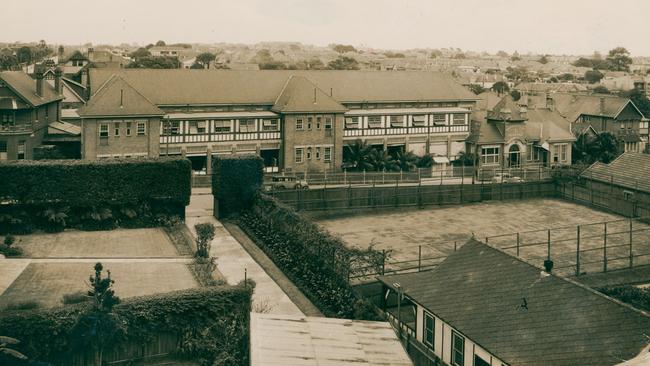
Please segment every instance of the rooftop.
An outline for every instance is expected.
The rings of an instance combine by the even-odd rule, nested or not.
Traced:
[[[475,240],[470,240],[432,271],[380,277],[381,281],[390,287],[394,283],[400,283],[405,295],[496,356],[511,365],[613,365],[636,357],[647,344],[650,331],[650,316],[646,313],[628,306],[575,282],[545,272],[521,260]]]
[[[26,102],[33,106],[37,106],[63,99],[63,96],[59,95],[55,92],[54,87],[43,81],[43,96],[36,95],[36,81],[26,74],[20,71],[7,71],[5,72],[0,72],[0,79],[11,89]]]
[[[119,76],[114,75],[97,91],[95,95],[85,106],[81,107],[78,111],[79,116],[84,117],[134,116],[161,116],[165,113],[157,107]]]
[[[650,193],[650,182],[647,177],[650,177],[650,154],[636,153],[624,153],[608,164],[597,162],[593,164],[588,168],[584,170],[581,176],[598,181],[609,183],[632,189],[636,189],[642,191]]]

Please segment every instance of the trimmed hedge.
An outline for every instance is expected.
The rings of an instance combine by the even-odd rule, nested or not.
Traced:
[[[249,343],[249,313],[251,309],[251,290],[242,286],[232,287],[201,287],[199,288],[129,299],[114,307],[113,311],[126,325],[126,337],[113,350],[119,350],[121,345],[135,344],[144,345],[156,334],[177,334],[180,339],[176,355],[190,359],[199,360],[204,364],[212,365],[215,359],[224,360],[219,364],[232,365],[248,365]],[[8,312],[0,318],[0,334],[18,339],[22,342],[15,348],[33,360],[46,361],[58,365],[72,364],[71,360],[87,354],[88,350],[79,347],[78,336],[71,332],[78,318],[89,305],[80,304],[60,308],[37,311],[26,311]]]
[[[254,197],[261,188],[263,183],[263,170],[264,166],[263,159],[256,155],[229,155],[227,156],[217,156],[213,161],[212,191],[215,198],[218,202],[218,218],[230,216],[250,207],[254,201]]]
[[[66,161],[12,161],[0,163],[0,176],[2,180],[0,187],[0,199],[22,204],[64,203],[70,206],[99,206],[105,204],[129,204],[142,201],[161,200],[186,206],[189,204],[191,189],[191,166],[189,160],[182,158],[159,158],[157,159],[111,159],[95,161],[72,160]]]
[[[373,320],[380,319],[376,311],[357,295],[348,282],[348,276],[354,272],[352,266],[353,262],[363,267],[376,265],[380,268],[383,257],[382,253],[372,249],[364,250],[350,249],[339,239],[331,235],[300,215],[291,208],[268,196],[259,193],[252,208],[243,212],[239,219],[239,224],[274,262],[326,316],[333,317]]]

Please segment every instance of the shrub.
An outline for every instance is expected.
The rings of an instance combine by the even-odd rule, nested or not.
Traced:
[[[355,309],[355,305],[359,299],[348,282],[348,276],[355,273],[355,268],[364,267],[381,266],[382,253],[372,250],[356,250],[347,248],[339,239],[334,237],[297,213],[292,209],[265,195],[259,195],[253,207],[242,214],[239,219],[239,224],[274,262],[326,316],[349,318],[369,315],[373,320],[375,316],[363,309]]]
[[[615,298],[622,302],[627,303],[641,310],[650,311],[650,288],[639,288],[634,286],[626,285],[624,286],[615,286],[600,288],[599,291],[607,295]]]
[[[91,299],[87,292],[80,291],[72,293],[63,295],[61,301],[64,305],[68,305],[82,303],[89,302]]]
[[[202,258],[208,258],[210,254],[211,242],[214,237],[215,233],[215,226],[211,223],[201,223],[195,225],[195,229],[197,233],[197,237],[196,242],[197,247],[196,256]]]
[[[219,156],[213,160],[212,190],[215,198],[218,202],[218,211],[216,214],[218,218],[228,217],[252,206],[255,196],[262,186],[263,182],[263,160],[259,157],[255,155],[232,155],[230,156]]]
[[[6,257],[18,257],[22,256],[23,252],[21,248],[17,247],[12,247],[4,245],[0,245],[0,254],[4,255]]]
[[[10,303],[6,306],[4,310],[9,311],[34,310],[33,309],[41,308],[41,304],[37,301],[33,300],[26,300],[22,301],[19,301]]]
[[[248,365],[249,323],[249,313],[251,309],[251,291],[242,287],[223,286],[198,288],[143,297],[127,299],[114,307],[113,311],[127,328],[123,339],[112,349],[118,352],[127,345],[144,347],[158,334],[174,334],[179,337],[178,348],[172,355],[199,360],[204,366],[220,359],[222,365]],[[30,360],[47,362],[64,365],[72,364],[71,358],[88,353],[77,341],[78,335],[73,332],[78,318],[88,309],[88,304],[78,304],[59,308],[26,312],[5,312],[0,318],[0,334],[19,339],[23,342],[16,346],[17,350],[29,356]]]
[[[13,245],[15,241],[15,237],[13,235],[9,234],[4,238],[4,243],[7,247],[11,247],[11,245]]]

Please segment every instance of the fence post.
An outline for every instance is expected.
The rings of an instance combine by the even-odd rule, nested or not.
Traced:
[[[550,260],[551,260],[551,231],[549,228],[547,231],[547,259]]]
[[[457,250],[457,241],[454,241],[454,252],[458,251]]]
[[[444,169],[441,169],[440,172],[440,185],[444,184],[443,183],[443,179]]]
[[[352,206],[351,189],[351,183],[349,183],[348,190],[348,208],[351,208]]]
[[[577,240],[576,245],[577,243],[576,250],[576,276],[580,276],[580,247],[581,233],[581,229],[579,224],[577,227]]]
[[[403,179],[403,171],[400,167],[400,179],[398,180],[402,181]]]
[[[518,258],[520,254],[520,234],[518,231],[516,234],[516,254]]]
[[[418,252],[418,272],[421,271],[421,251],[422,247],[423,246],[419,245]]]
[[[633,268],[633,218],[630,218],[629,221],[629,268]]]
[[[486,236],[485,241],[486,244],[488,244],[489,240],[489,238],[490,237]]]
[[[347,169],[344,169],[344,184],[348,183],[347,182]]]
[[[607,272],[607,221],[605,221],[605,229],[603,237],[603,272]]]
[[[382,249],[382,261],[381,272],[382,276],[385,275],[386,253],[385,249]]]
[[[374,209],[375,205],[375,196],[374,198],[375,192],[375,181],[373,178],[373,184],[370,190],[371,204],[371,205]]]
[[[385,184],[385,167],[382,171],[382,184]]]
[[[395,191],[394,194],[395,198],[394,203],[395,207],[398,207],[399,205],[399,189],[398,191],[399,185],[399,181],[400,180],[396,179]]]
[[[421,208],[422,208],[422,192],[421,188],[422,184],[420,179],[418,186],[418,191],[417,189],[418,195],[418,207]]]
[[[298,199],[297,206],[297,210],[300,211],[302,207],[302,190],[299,189],[297,192]]]
[[[364,168],[363,173],[363,184],[366,184],[366,171]]]
[[[321,198],[322,196],[322,206],[325,210],[327,207],[326,193],[327,189],[327,181],[325,181],[325,184],[322,193]]]

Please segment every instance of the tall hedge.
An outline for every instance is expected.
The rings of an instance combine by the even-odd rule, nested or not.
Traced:
[[[14,201],[20,204],[37,204],[55,202],[61,202],[71,206],[93,206],[105,204],[123,204],[142,201],[163,200],[185,206],[189,204],[191,189],[191,166],[189,160],[180,158],[158,158],[154,159],[111,159],[95,161],[74,160],[64,161],[12,161],[0,163],[0,175],[2,182],[0,186],[0,199]]]
[[[368,269],[375,266],[374,274],[382,266],[383,254],[373,249],[364,250],[348,248],[341,240],[333,236],[289,207],[266,195],[260,193],[251,209],[245,211],[239,218],[239,224],[274,262],[326,316],[334,317],[376,320],[377,315],[355,292],[349,284],[348,276],[356,274],[356,267]]]
[[[217,216],[220,218],[230,216],[250,207],[257,193],[261,189],[263,182],[263,170],[264,166],[263,159],[256,155],[231,155],[227,156],[217,156],[213,161],[212,191],[214,196],[218,203],[218,212]]]
[[[233,365],[248,365],[249,323],[249,313],[251,309],[251,289],[240,287],[205,287],[143,297],[128,299],[114,307],[113,311],[126,326],[125,338],[114,349],[120,349],[120,344],[132,344],[143,345],[152,339],[152,335],[170,333],[180,336],[177,355],[212,365],[213,359],[227,360],[222,364]],[[78,317],[85,309],[84,304],[54,309],[31,311],[18,311],[0,316],[0,335],[14,337],[22,342],[13,347],[34,360],[46,361],[58,365],[69,365],[72,359],[88,352],[79,346],[78,337],[72,330]]]

